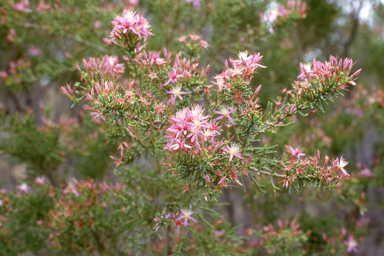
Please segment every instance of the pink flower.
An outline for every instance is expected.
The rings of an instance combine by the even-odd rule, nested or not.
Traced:
[[[198,116],[194,118],[191,123],[191,130],[196,129],[198,129],[200,131],[201,128],[208,128],[209,126],[206,121],[207,120],[202,119],[202,117]],[[205,118],[209,117],[207,116],[205,117],[203,118]]]
[[[160,58],[160,52],[151,52],[150,54],[151,62],[153,62],[157,64],[158,65],[166,64],[167,62],[164,58]]]
[[[230,77],[237,77],[243,74],[244,68],[241,68],[240,66],[236,66],[232,69],[228,69],[227,72],[228,72]]]
[[[209,125],[209,129],[213,131],[217,134],[220,135],[219,130],[220,132],[220,127],[216,122],[211,120]]]
[[[194,141],[197,147],[198,145],[198,138],[200,134],[200,130],[197,128],[195,128],[190,131],[191,133],[187,135],[187,138],[190,138],[192,144]]]
[[[249,64],[252,57],[252,55],[250,56],[248,56],[248,51],[243,51],[245,52],[239,52],[238,57],[239,59],[238,60],[234,60],[230,59],[231,62],[235,65],[239,65],[248,66],[248,64]]]
[[[192,93],[190,92],[181,92],[181,90],[182,86],[178,86],[180,87],[173,87],[172,86],[171,91],[168,91],[166,92],[175,96],[175,99],[177,96],[180,100],[184,100],[183,99],[181,95],[183,94],[185,95],[188,94]]]
[[[75,187],[72,183],[68,183],[68,185],[63,191],[64,194],[69,194],[67,193],[71,192],[77,197],[79,197],[80,194],[78,192],[75,188]]]
[[[39,48],[35,47],[33,47],[28,50],[28,54],[32,56],[38,56],[42,54],[42,52]]]
[[[184,75],[179,74],[181,75],[178,75],[176,70],[174,69],[173,68],[172,72],[168,72],[168,75],[169,79],[164,85],[164,86],[169,84],[170,82],[175,83],[179,82],[177,80],[177,78],[183,77],[182,76]]]
[[[344,241],[344,243],[347,247],[347,251],[349,252],[354,251],[354,252],[358,252],[357,245],[358,247],[358,244],[356,240],[354,239],[353,235],[349,235],[348,240],[346,241]]]
[[[259,53],[252,55],[251,56],[250,62],[251,66],[256,68],[258,67],[263,68],[267,68],[266,66],[259,64],[260,60],[264,57],[262,55],[261,57],[260,51]]]
[[[215,120],[219,120],[223,118],[228,118],[228,119],[232,124],[233,125],[234,125],[234,121],[233,120],[230,116],[229,114],[233,113],[238,108],[236,108],[231,111],[229,111],[229,110],[226,106],[222,106],[220,109],[220,111],[213,111],[216,113],[222,115]]]
[[[137,6],[139,4],[139,0],[126,0],[126,1],[128,5]]]
[[[103,24],[99,21],[95,21],[93,25],[95,29],[96,28],[98,28]]]
[[[26,184],[27,183],[22,183],[22,184],[17,186],[18,191],[19,190],[17,194],[19,194],[19,195],[24,192],[25,193],[27,193],[28,194],[31,188],[31,187]]]
[[[110,35],[111,40],[107,39],[103,39],[108,43],[113,43],[114,40],[121,40],[122,37],[124,37],[129,33],[136,34],[138,38],[142,38],[146,41],[148,36],[152,35],[150,25],[146,19],[141,15],[129,10],[123,10],[123,16],[116,16],[112,23],[114,27]]]
[[[177,234],[180,234],[180,225],[182,224],[180,219],[175,217],[174,215],[174,224],[176,227]]]
[[[199,45],[203,48],[205,49],[209,47],[209,45],[206,41],[202,40],[200,40]]]
[[[311,63],[308,63],[304,64],[300,63],[300,75],[296,78],[301,78],[299,79],[304,80],[308,78],[311,79],[312,77],[316,77],[313,70],[311,70]]]
[[[189,37],[192,41],[196,41],[200,39],[202,37],[200,35],[192,34],[190,34]]]
[[[44,0],[40,0],[39,3],[39,7],[38,5],[37,10],[40,12],[45,12],[43,11],[48,10],[52,7],[49,5],[44,3]]]
[[[301,152],[304,152],[301,149],[297,148],[293,149],[290,145],[287,149],[288,149],[289,153],[291,153],[292,156],[295,156],[297,161],[299,160],[301,156],[305,156],[306,154]]]
[[[288,176],[284,178],[282,182],[283,182],[283,189],[284,187],[288,188],[290,186],[288,185],[293,185],[292,178],[293,177]]]
[[[155,108],[156,112],[160,113],[162,115],[163,114],[165,109],[165,106],[162,101],[159,105],[155,106]]]
[[[222,150],[225,152],[230,154],[229,159],[229,161],[232,161],[233,157],[234,156],[235,156],[241,159],[246,159],[242,157],[240,153],[241,149],[240,145],[236,144],[232,144],[232,145],[230,148],[228,145]]]
[[[204,133],[201,134],[201,137],[205,140],[203,141],[208,141],[206,140],[210,137],[214,137],[218,134],[216,132],[209,129],[205,129]]]
[[[12,4],[12,8],[18,11],[23,12],[30,13],[33,11],[27,7],[31,7],[30,6],[29,0],[23,0],[18,3],[14,4]]]
[[[40,185],[44,185],[45,179],[46,178],[42,175],[41,177],[36,177],[35,182],[35,183]]]
[[[217,238],[224,234],[225,233],[225,229],[223,229],[220,231],[215,232],[215,237]]]
[[[259,63],[263,57],[260,53],[259,53],[252,55],[248,55],[248,51],[243,51],[245,52],[239,52],[237,60],[234,60],[230,59],[230,62],[237,67],[245,67],[250,69],[253,70],[257,69],[258,67],[262,68],[266,68],[266,66],[259,64]]]
[[[373,175],[369,168],[366,168],[362,170],[361,173],[362,175],[369,178],[373,177]]]
[[[193,6],[197,8],[198,7],[200,7],[200,1],[203,1],[201,0],[187,0],[187,2],[192,3],[193,3]]]
[[[4,80],[8,79],[8,75],[6,71],[0,71],[0,78],[2,78]]]
[[[224,79],[223,80],[223,76],[219,75],[217,76],[215,76],[214,79],[216,79],[216,82],[210,81],[214,84],[218,86],[219,90],[220,93],[223,87],[227,88],[227,86]]]
[[[108,59],[108,61],[110,65],[110,67],[114,73],[124,73],[125,66],[123,65],[125,64],[120,63],[119,65],[118,61],[118,57],[114,56],[109,56]]]
[[[182,213],[182,215],[177,219],[180,220],[184,218],[184,222],[183,225],[186,226],[191,225],[188,222],[189,219],[195,222],[199,222],[197,220],[191,217],[191,216],[194,212],[190,210],[186,210],[180,209]]]

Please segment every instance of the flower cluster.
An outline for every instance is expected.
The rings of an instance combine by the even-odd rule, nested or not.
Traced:
[[[17,186],[18,192],[15,194],[4,189],[0,190],[0,234],[4,239],[4,244],[11,244],[20,237],[14,237],[15,226],[20,232],[20,225],[14,223],[20,223],[20,221],[28,221],[28,231],[22,230],[22,235],[33,235],[40,234],[39,239],[40,242],[51,245],[56,248],[61,248],[72,242],[70,237],[79,236],[83,236],[87,243],[87,250],[93,250],[99,239],[107,243],[106,239],[102,239],[103,235],[96,234],[96,237],[91,235],[97,229],[102,228],[100,224],[100,218],[108,218],[114,205],[110,200],[117,194],[121,195],[124,184],[109,185],[105,182],[96,184],[93,180],[89,179],[85,181],[78,181],[74,179],[65,186],[64,183],[60,188],[46,185],[45,176],[40,176],[35,179],[35,185],[33,189],[25,183]],[[81,250],[78,245],[82,243],[81,239],[68,246],[73,250]],[[17,245],[25,246],[22,241]],[[39,203],[39,207],[36,207],[36,203]],[[95,239],[88,239],[91,237]]]
[[[141,15],[129,10],[124,10],[122,16],[116,16],[112,23],[114,27],[110,34],[110,39],[105,38],[104,41],[109,44],[116,44],[115,40],[124,44],[131,43],[133,42],[132,38],[137,38],[147,40],[147,37],[153,35],[151,31],[151,27],[146,18]]]
[[[384,109],[384,91],[382,90],[378,90],[378,91],[368,97],[368,103],[371,105],[376,105]]]
[[[165,214],[165,212],[164,212],[153,219],[156,223],[155,228],[154,226],[155,231],[158,231],[160,227],[169,225],[173,225],[176,229],[176,233],[180,236],[180,226],[182,225],[186,227],[192,225],[187,221],[189,220],[195,222],[199,222],[194,218],[190,216],[195,213],[194,212],[188,209],[184,209],[180,208],[181,213],[171,213]]]
[[[32,81],[34,81],[35,77],[33,73],[30,69],[31,69],[31,62],[27,61],[23,59],[17,59],[19,60],[11,61],[9,63],[9,67],[8,72],[4,70],[0,71],[0,79],[2,79],[5,83],[5,84],[11,88],[15,88],[19,89],[23,88],[23,85]]]
[[[277,253],[282,254],[287,251],[291,252],[296,251],[295,255],[302,255],[303,252],[301,248],[303,244],[307,241],[311,231],[304,233],[300,228],[300,224],[295,223],[295,221],[288,222],[288,220],[284,222],[278,219],[277,224],[277,228],[274,228],[272,224],[267,224],[269,225],[263,227],[261,239],[260,243],[261,247],[265,248],[268,254]]]
[[[178,41],[182,42],[184,45],[186,49],[185,50],[188,55],[192,57],[194,57],[198,56],[198,52],[199,52],[204,48],[208,48],[209,44],[198,35],[194,34],[191,34],[187,36],[183,36],[179,38],[178,37]]]
[[[161,65],[161,67],[165,67],[168,62],[170,62],[171,57],[172,53],[167,51],[165,47],[163,51],[163,56],[166,56],[164,57],[160,57],[161,53],[162,52],[158,52],[152,51],[147,52],[144,50],[137,54],[136,58],[133,60],[142,68],[146,67],[145,68],[152,73],[158,69]],[[129,63],[129,59],[126,58],[126,59]],[[153,79],[157,77],[151,77]]]
[[[105,183],[96,184],[93,180],[89,179],[86,181],[78,181],[74,178],[62,191],[62,193],[57,194],[51,193],[52,196],[58,197],[55,201],[55,207],[49,213],[49,225],[52,229],[52,233],[50,234],[49,238],[54,246],[58,247],[68,242],[68,235],[87,235],[94,228],[98,225],[93,217],[101,212],[106,215],[107,203],[113,195],[115,193],[121,194],[122,185],[118,184],[117,182],[115,186],[111,186]],[[92,248],[97,241],[91,241],[90,248]]]
[[[126,109],[128,105],[134,104],[137,100],[136,94],[133,91],[133,86],[135,81],[124,80],[121,84],[117,85],[112,81],[106,81],[103,83],[96,82],[89,93],[86,93],[86,99],[92,101],[94,108],[88,107],[92,112],[91,114],[94,116],[95,120],[101,119],[106,120],[104,116],[108,115],[112,117],[116,115],[119,116],[119,113],[115,110]],[[146,99],[139,96],[142,103],[146,103],[151,104]]]
[[[300,157],[305,155],[302,151],[298,149],[294,149],[291,147],[287,147],[287,151],[293,156],[289,158],[289,162],[284,162],[280,163],[284,166],[286,172],[289,174],[284,178],[282,182],[284,187],[288,188],[290,185],[294,185],[293,181],[298,180],[301,186],[303,181],[304,182],[312,180],[317,180],[315,183],[321,184],[325,187],[329,187],[333,183],[337,183],[341,179],[346,176],[350,176],[344,168],[348,163],[343,157],[337,158],[332,161],[331,162],[328,156],[326,156],[324,161],[321,161],[319,150],[315,156],[310,156],[307,158],[300,159]]]
[[[80,72],[82,81],[91,86],[93,82],[99,85],[92,89],[92,95],[93,96],[89,95],[88,99],[92,99],[95,91],[102,92],[106,93],[110,91],[115,91],[115,87],[112,81],[120,80],[121,74],[125,73],[125,68],[124,64],[118,62],[118,57],[105,55],[102,59],[91,57],[87,60],[83,58],[83,64],[85,68],[85,71],[82,71],[79,65],[76,65],[76,69]],[[76,89],[67,84],[66,86],[61,86],[60,91],[65,95],[73,100],[77,100],[75,94]],[[111,87],[110,90],[107,88]]]
[[[350,75],[350,72],[354,62],[348,58],[338,60],[331,55],[330,57],[330,61],[324,63],[314,60],[313,63],[313,68],[309,65],[300,64],[301,74],[297,77],[301,80],[294,81],[292,90],[284,89],[280,100],[275,102],[276,108],[273,113],[273,120],[268,120],[267,122],[270,126],[274,126],[283,124],[282,120],[288,117],[294,116],[295,114],[299,113],[305,116],[314,113],[319,109],[324,112],[322,105],[322,102],[332,101],[332,96],[342,96],[341,90],[345,90],[348,85],[355,85],[354,81],[359,73],[361,72],[361,69],[357,70],[354,74]],[[313,110],[305,114],[302,111],[308,109],[313,109]]]
[[[29,13],[33,11],[29,8],[30,6],[29,0],[21,0],[21,1],[14,4],[12,4],[12,8],[15,10],[22,12],[24,12]]]
[[[177,150],[190,152],[199,155],[207,141],[211,145],[216,145],[216,150],[219,143],[215,142],[215,137],[220,134],[220,127],[212,120],[209,121],[209,115],[204,115],[204,109],[199,105],[195,105],[192,109],[186,108],[177,112],[171,119],[172,125],[168,128],[166,137],[168,142],[165,149],[171,152]]]
[[[267,68],[259,63],[263,57],[259,53],[251,55],[246,51],[239,53],[238,58],[234,60],[229,58],[230,63],[234,66],[231,68],[228,67],[228,62],[226,62],[226,70],[220,74],[215,76],[212,83],[218,86],[219,93],[223,89],[231,90],[233,86],[234,88],[234,83],[239,85],[248,84],[251,82],[253,74],[256,72],[257,68]]]
[[[314,59],[312,64],[310,63],[306,64],[300,63],[300,70],[301,74],[297,77],[303,81],[325,80],[330,79],[340,76],[342,72],[344,76],[348,76],[349,75],[354,63],[353,63],[352,59],[348,58],[342,59],[337,60],[332,54],[328,62],[323,63]],[[361,68],[352,75],[354,79],[361,71]]]
[[[198,63],[194,60],[188,60],[185,58],[181,58],[180,55],[176,55],[174,62],[173,68],[167,73],[167,77],[165,82],[159,86],[163,86],[167,85],[172,86],[177,86],[177,84],[192,85],[200,84],[207,75],[209,71],[209,65],[206,70],[202,69],[199,73],[197,69]],[[179,81],[179,77],[180,79],[182,81]]]
[[[329,235],[323,233],[322,236],[323,241],[328,245],[326,246],[331,248],[330,249],[326,248],[327,253],[329,249],[330,253],[332,251],[331,247],[336,247],[339,245],[345,245],[346,249],[345,247],[347,253],[354,252],[358,252],[357,248],[359,244],[353,234],[349,234],[348,238],[346,241],[347,233],[345,227],[342,227],[341,230],[337,229],[334,230],[333,234]]]
[[[99,76],[99,77],[104,78],[111,76],[114,78],[116,75],[124,73],[125,66],[121,63],[118,63],[118,57],[105,55],[102,59],[91,57],[90,57],[87,62],[84,58],[83,60],[83,64],[85,68],[87,74],[91,76],[92,79],[94,79]],[[81,72],[80,66],[76,65],[77,71]],[[115,79],[117,80],[120,78],[118,77]]]
[[[298,102],[313,101],[315,104],[320,103],[317,108],[323,110],[319,99],[325,95],[329,96],[336,95],[342,95],[339,91],[344,89],[349,85],[355,85],[354,81],[360,73],[361,69],[357,70],[354,74],[350,75],[353,64],[352,60],[348,58],[338,60],[333,56],[331,54],[329,62],[325,62],[323,63],[319,61],[313,60],[313,68],[310,64],[306,65],[300,64],[301,73],[298,77],[300,81],[294,81],[293,90],[289,90],[283,91],[290,96],[293,102]],[[286,111],[295,113],[305,106],[298,107],[293,105],[294,110]],[[331,100],[328,96],[325,100]]]
[[[191,88],[202,85],[209,72],[209,66],[205,69],[197,70],[198,64],[196,59],[190,59],[182,58],[181,54],[177,54],[172,58],[173,53],[164,48],[162,52],[155,52],[151,51],[147,52],[144,49],[135,56],[134,56],[133,60],[143,75],[148,84],[161,91],[166,86],[172,92],[174,88],[177,91],[180,86]],[[130,58],[124,58],[129,62]],[[175,103],[173,100],[173,106]]]
[[[276,7],[271,8],[264,13],[262,11],[259,15],[261,24],[265,23],[273,25],[275,25],[278,21],[283,20],[287,20],[290,15],[295,14],[300,18],[302,18],[306,17],[306,3],[299,0],[289,0],[286,7],[285,5],[279,3]],[[273,28],[271,28],[269,32],[274,33]]]
[[[292,148],[291,146],[287,146],[287,145],[285,146],[287,150],[291,155],[292,158],[298,160],[299,160],[301,156],[305,156],[306,155],[301,149],[297,148]]]

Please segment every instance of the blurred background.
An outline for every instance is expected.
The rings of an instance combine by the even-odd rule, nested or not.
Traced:
[[[377,0],[306,0],[305,12],[290,16],[273,16],[280,4],[287,5],[287,1],[254,0],[176,1],[165,0],[87,1],[62,0],[52,1],[18,1],[0,0],[0,99],[1,109],[0,132],[0,187],[12,191],[23,182],[30,182],[40,175],[45,174],[52,185],[56,186],[75,177],[79,179],[90,177],[98,181],[116,181],[109,156],[115,154],[117,146],[107,142],[106,136],[82,105],[71,108],[72,102],[59,92],[59,87],[81,81],[75,65],[81,65],[83,58],[118,54],[117,49],[103,42],[111,29],[111,20],[125,9],[137,10],[148,19],[155,35],[148,40],[148,49],[161,50],[166,47],[177,52],[183,48],[177,38],[194,33],[200,35],[211,46],[201,54],[201,65],[211,64],[210,77],[224,70],[223,59],[237,56],[239,51],[260,52],[267,69],[260,70],[253,80],[253,86],[263,85],[260,95],[263,107],[285,88],[300,74],[299,63],[311,62],[315,58],[324,62],[331,54],[342,58],[349,57],[356,61],[353,71],[363,68],[355,86],[349,88],[344,97],[325,107],[325,114],[320,111],[306,118],[297,117],[294,124],[284,129],[276,135],[263,137],[262,142],[269,145],[279,144],[282,151],[285,144],[298,147],[308,154],[314,154],[317,149],[332,158],[343,156],[349,161],[348,170],[352,176],[334,191],[310,189],[295,193],[282,192],[276,196],[271,192],[261,196],[250,184],[246,192],[234,189],[224,191],[222,201],[230,203],[218,209],[236,228],[238,234],[243,236],[248,228],[284,220],[298,219],[304,231],[311,230],[311,242],[314,248],[323,246],[327,238],[322,234],[344,227],[358,236],[359,252],[351,252],[351,255],[384,255],[384,160],[384,57],[384,2]],[[310,255],[326,255],[314,252]]]

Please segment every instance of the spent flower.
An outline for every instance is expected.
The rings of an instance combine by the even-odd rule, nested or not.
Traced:
[[[230,124],[235,125],[233,120],[230,115],[232,113],[238,109],[236,108],[232,109],[234,110],[229,111],[229,108],[226,106],[221,106],[220,111],[213,111],[216,113],[222,115],[215,119],[218,120],[219,120],[223,118],[228,118],[228,120],[232,123]]]
[[[230,146],[227,145],[223,150],[225,152],[230,154],[229,159],[229,161],[232,161],[233,157],[235,156],[241,159],[246,159],[242,157],[240,151],[241,153],[241,146],[235,143],[234,143]]]

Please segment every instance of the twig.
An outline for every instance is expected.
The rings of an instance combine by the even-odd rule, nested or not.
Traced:
[[[65,34],[61,36],[63,36],[78,42],[86,45],[100,51],[104,53],[108,53],[107,49],[104,48],[89,41],[83,39],[79,37],[72,34]],[[29,28],[36,28],[34,29],[41,28],[42,27],[38,24],[30,23],[21,23],[20,26],[23,26]]]
[[[107,49],[105,49],[105,48],[95,44],[89,41],[85,40],[81,38],[71,34],[67,34],[66,36],[67,38],[72,39],[80,43],[82,43],[95,49],[100,51],[104,53],[108,53]]]
[[[345,57],[349,55],[349,49],[356,36],[359,24],[359,15],[362,8],[363,1],[361,0],[359,4],[359,6],[356,12],[352,13],[351,16],[353,22],[353,26],[351,32],[351,33],[347,41],[344,45],[344,55]]]
[[[276,174],[277,173],[272,173],[268,171],[259,170],[253,167],[250,167],[250,169],[256,172],[271,176],[283,178],[284,178],[288,177],[286,175]]]

